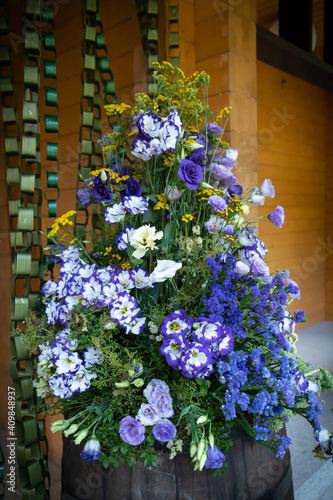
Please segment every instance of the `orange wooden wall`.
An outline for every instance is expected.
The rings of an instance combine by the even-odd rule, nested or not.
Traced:
[[[325,261],[326,281],[326,285],[325,289],[326,295],[326,319],[333,321],[333,198],[332,194],[333,190],[333,93],[327,93],[326,108],[326,190],[325,194],[326,210],[326,227],[327,257]]]
[[[325,197],[326,177],[329,170],[326,160],[327,151],[325,118],[327,102],[327,95],[326,91],[258,61],[258,174],[260,183],[266,178],[270,178],[276,190],[276,196],[273,200],[267,199],[264,207],[260,207],[260,215],[267,214],[278,205],[284,206],[286,219],[282,228],[278,229],[267,220],[261,219],[259,226],[260,236],[266,244],[269,252],[266,257],[271,266],[290,270],[291,276],[301,287],[301,301],[293,301],[292,308],[305,309],[310,325],[325,319],[325,267],[332,259],[324,248],[327,240]]]

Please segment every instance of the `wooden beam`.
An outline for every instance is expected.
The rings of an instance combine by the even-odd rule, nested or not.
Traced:
[[[324,60],[328,63],[333,64],[333,4],[332,0],[324,0]]]
[[[295,76],[327,90],[333,92],[333,66],[319,59],[314,55],[304,51],[293,44],[275,35],[261,26],[257,25],[257,59],[262,61]]]
[[[279,35],[286,40],[292,43],[298,47],[308,52],[312,52],[312,0],[279,0]]]

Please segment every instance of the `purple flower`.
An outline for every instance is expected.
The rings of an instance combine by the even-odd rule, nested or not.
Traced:
[[[162,119],[158,115],[154,115],[151,111],[145,114],[141,114],[136,121],[136,125],[138,128],[140,133],[149,139],[152,138],[158,137],[160,133],[160,127],[162,123]]]
[[[211,176],[213,180],[221,182],[223,186],[229,186],[237,183],[237,178],[233,175],[231,171],[231,167],[227,166],[223,164],[216,163],[212,163],[211,166]],[[224,163],[226,163],[225,160]]]
[[[79,189],[77,193],[77,196],[81,205],[87,207],[92,204],[92,200],[91,193],[85,188],[81,189]]]
[[[205,463],[205,468],[212,468],[217,469],[221,468],[226,458],[225,456],[219,448],[215,446],[212,448],[209,444],[207,451],[207,459]]]
[[[133,155],[144,161],[148,161],[149,160],[155,155],[151,153],[150,146],[150,142],[148,139],[139,137],[132,142],[132,147],[131,151]]]
[[[136,416],[136,419],[141,421],[141,423],[145,426],[150,426],[154,425],[158,422],[162,415],[160,415],[158,407],[154,404],[150,404],[142,403],[140,408]]]
[[[302,310],[296,310],[294,313],[294,318],[296,323],[298,323],[302,322],[305,316],[305,312]]]
[[[121,191],[120,194],[123,200],[124,196],[136,196],[138,197],[142,195],[142,188],[138,181],[137,181],[132,177],[131,177],[127,180],[126,185],[126,189]]]
[[[223,198],[221,196],[217,195],[211,195],[208,200],[208,204],[209,204],[212,211],[214,212],[219,211],[223,211],[227,208],[227,204]]]
[[[304,395],[307,391],[308,389],[309,383],[304,374],[304,373],[298,370],[295,370],[291,372],[292,376],[291,381],[292,386],[298,396]]]
[[[159,441],[164,442],[168,442],[172,440],[176,435],[177,431],[175,426],[170,420],[166,419],[160,419],[157,423],[153,428],[152,431],[155,438]]]
[[[183,159],[179,165],[178,174],[181,180],[186,183],[187,187],[192,190],[194,190],[198,188],[203,179],[203,171],[201,166],[193,162],[194,161]]]
[[[183,352],[188,348],[188,340],[184,339],[182,335],[176,333],[172,333],[167,335],[164,339],[162,344],[159,349],[159,352],[165,357],[167,362],[173,369],[178,370],[180,369],[180,363]]]
[[[152,379],[147,386],[143,392],[143,393],[145,397],[148,401],[150,404],[152,401],[152,396],[155,390],[159,389],[166,394],[169,394],[169,386],[163,381],[159,379]]]
[[[207,129],[209,133],[216,135],[221,135],[223,133],[223,129],[219,126],[214,123],[210,123],[207,125]]]
[[[275,194],[274,185],[273,187],[272,183],[270,179],[265,179],[259,189],[260,193],[265,197],[274,198]]]
[[[138,445],[142,443],[144,439],[145,435],[145,428],[143,424],[134,418],[130,416],[125,416],[122,420],[120,424],[119,431],[120,436],[124,442],[133,445]]]
[[[234,197],[236,195],[240,196],[243,192],[243,187],[240,185],[230,185],[228,188],[228,192],[231,197]]]
[[[255,276],[269,276],[269,268],[260,257],[256,257],[251,261],[250,270],[251,274]]]
[[[270,213],[267,217],[277,228],[281,228],[284,222],[285,219],[284,208],[278,205],[275,210]]]
[[[183,336],[189,333],[191,330],[194,320],[186,315],[185,310],[181,309],[175,312],[168,315],[161,326],[160,329],[161,334],[166,336],[172,334],[176,334],[179,336]]]
[[[295,281],[288,278],[285,287],[285,292],[293,299],[300,299],[300,292],[299,287]]]
[[[128,241],[133,233],[135,229],[134,226],[126,226],[123,230],[115,239],[115,243],[119,250],[126,250],[128,245]]]
[[[80,455],[84,460],[88,460],[91,461],[96,460],[103,454],[100,449],[100,442],[94,437],[96,436],[92,436],[92,439],[86,442],[83,450],[80,454]]]
[[[208,221],[204,222],[205,229],[210,233],[214,233],[220,231],[222,231],[225,225],[225,223],[223,219],[214,215],[211,215]]]
[[[98,201],[110,202],[112,200],[112,196],[110,191],[102,181],[97,177],[95,181],[94,179],[94,184],[92,189],[92,193],[95,199]]]
[[[159,388],[156,388],[153,392],[150,401],[158,410],[160,417],[166,418],[170,418],[174,415],[174,411],[172,407],[172,399],[170,395]]]
[[[139,213],[143,214],[147,212],[148,210],[149,202],[144,197],[140,196],[125,196],[123,200],[123,205],[125,209],[133,215],[139,214]]]

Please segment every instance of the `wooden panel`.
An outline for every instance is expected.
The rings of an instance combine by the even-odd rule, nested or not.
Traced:
[[[286,82],[282,85],[283,72],[258,61],[258,140],[259,182],[269,177],[275,187],[276,196],[273,200],[267,199],[265,206],[259,208],[259,215],[265,215],[279,204],[285,208],[286,220],[282,228],[278,229],[264,220],[260,220],[259,233],[269,251],[267,257],[272,267],[280,269],[288,268],[291,273],[290,277],[299,283],[301,291],[301,300],[293,302],[292,309],[304,308],[310,325],[325,318],[325,272],[326,260],[330,257],[327,248],[325,217],[326,155],[325,124],[322,118],[325,114],[326,106],[326,91],[291,76],[286,76]],[[275,110],[282,110],[284,106],[286,118],[283,128],[272,130],[272,119],[276,114]],[[265,131],[269,141],[260,143],[261,131]],[[309,112],[308,103],[312,107]]]

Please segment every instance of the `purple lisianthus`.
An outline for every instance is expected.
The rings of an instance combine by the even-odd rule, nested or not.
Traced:
[[[221,468],[226,458],[222,451],[217,447],[215,446],[212,448],[209,444],[207,451],[207,459],[205,463],[205,468],[212,468],[216,469]]]
[[[55,294],[57,290],[57,283],[53,282],[52,280],[48,280],[43,286],[42,290],[45,297],[47,297]]]
[[[153,406],[155,406],[158,410],[160,417],[165,418],[169,418],[174,415],[174,411],[172,407],[172,399],[170,395],[159,388],[156,388],[153,392],[150,399]]]
[[[136,121],[136,125],[138,128],[141,134],[149,139],[154,138],[159,136],[160,132],[160,128],[162,123],[162,119],[157,115],[155,115],[151,112],[139,115]]]
[[[222,135],[224,129],[214,123],[209,123],[207,126],[207,128],[208,132],[214,135]]]
[[[219,211],[223,211],[227,208],[227,204],[226,202],[221,196],[217,195],[211,195],[208,200],[208,205],[209,203],[210,207],[213,212]]]
[[[221,231],[224,229],[225,223],[223,219],[212,214],[208,221],[207,220],[204,224],[205,228],[209,233],[213,233]]]
[[[133,233],[135,229],[134,226],[128,226],[124,228],[124,229],[115,239],[115,243],[119,250],[126,250],[127,248],[129,239]]]
[[[131,445],[138,445],[142,443],[144,439],[145,435],[145,427],[141,422],[130,416],[125,416],[121,421],[119,429],[119,434],[123,441]]]
[[[120,222],[122,219],[126,214],[125,208],[123,203],[119,203],[121,204],[116,204],[111,207],[108,207],[105,212],[105,221],[111,224],[116,222]]]
[[[212,163],[210,169],[211,167],[211,176],[213,180],[218,181],[224,186],[229,186],[237,183],[237,178],[233,175],[231,171],[231,167],[218,163]]]
[[[122,199],[126,196],[141,196],[142,194],[142,188],[138,181],[137,181],[132,177],[130,177],[126,182],[126,189],[121,191],[120,194]]]
[[[199,185],[203,179],[203,171],[201,166],[193,162],[194,161],[184,159],[180,162],[178,172],[179,178],[180,176],[181,181],[185,182],[188,188],[192,190],[198,189]]]
[[[77,196],[79,201],[81,205],[87,207],[92,204],[92,198],[91,193],[88,189],[84,188],[83,189],[79,189],[77,192]]]
[[[207,367],[211,365],[215,361],[216,357],[215,353],[212,352],[209,345],[204,342],[202,343],[192,343],[189,348],[186,352],[184,356],[184,360],[182,362],[182,374],[186,377],[193,378],[200,377]]]
[[[143,214],[147,212],[148,210],[149,202],[144,197],[140,196],[125,196],[123,200],[123,204],[125,209],[130,213],[133,215],[136,215],[140,213]]]
[[[278,205],[275,210],[270,213],[267,217],[277,228],[281,228],[284,222],[285,219],[284,208]]]
[[[95,435],[91,437],[93,438],[86,442],[83,450],[80,454],[81,457],[86,460],[93,461],[98,459],[103,454],[100,449],[100,442],[96,439]]]
[[[228,188],[228,192],[230,196],[230,197],[234,197],[236,195],[240,196],[243,192],[243,187],[240,185],[230,185]]]
[[[150,141],[145,138],[139,137],[132,142],[132,146],[131,153],[135,156],[144,161],[148,161],[155,155],[151,153],[150,146]]]
[[[159,420],[152,430],[154,437],[159,441],[164,442],[168,442],[175,438],[177,431],[175,425],[169,420],[164,418]]]
[[[98,201],[110,202],[112,199],[112,195],[110,191],[102,181],[101,181],[99,177],[96,177],[94,181],[92,191],[94,198]]]
[[[220,340],[211,346],[215,349],[214,350],[218,355],[218,357],[223,357],[230,353],[234,348],[234,338],[231,327],[228,325],[223,325],[223,331],[222,338]]]
[[[154,392],[154,391],[159,389],[166,394],[169,394],[170,390],[169,391],[169,386],[163,381],[159,379],[152,379],[147,386],[143,392],[143,394],[150,404],[152,401],[152,396]]]
[[[192,334],[193,340],[199,343],[203,341],[210,344],[219,340],[223,334],[223,328],[221,324],[213,320],[208,318],[203,318],[201,317],[196,319],[193,328],[193,332]]]
[[[274,198],[275,194],[274,186],[273,185],[270,179],[265,179],[259,189],[261,195],[262,195],[265,197]]]
[[[150,404],[142,403],[140,408],[136,416],[136,419],[140,421],[144,426],[151,426],[156,424],[160,419],[162,415],[160,415],[158,407],[154,404]]]
[[[254,258],[251,262],[250,269],[251,274],[255,276],[269,276],[269,268],[260,257],[256,257],[258,258]]]

